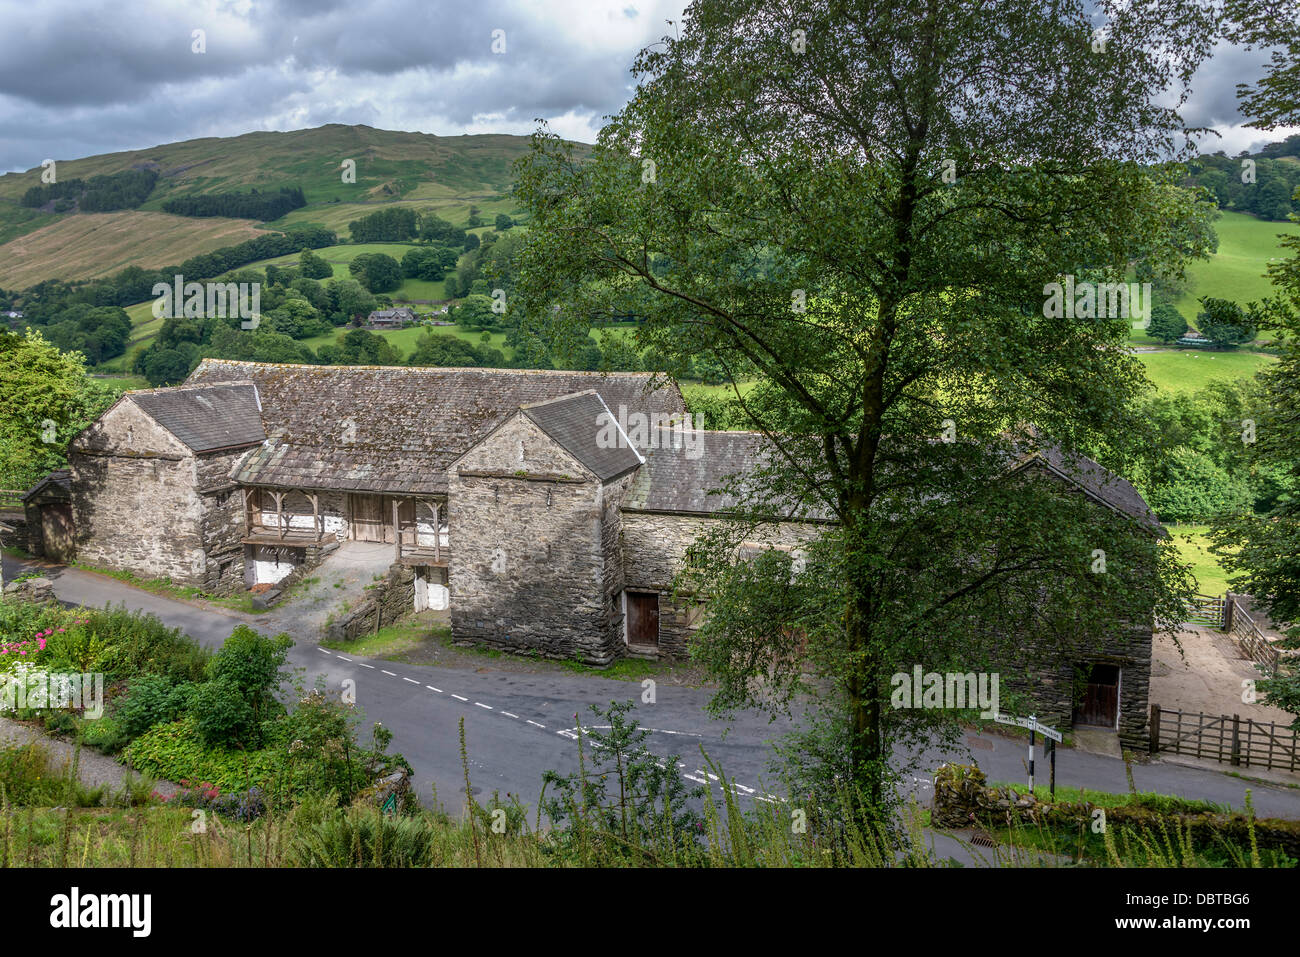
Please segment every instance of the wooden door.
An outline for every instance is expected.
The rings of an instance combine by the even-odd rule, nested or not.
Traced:
[[[1088,681],[1085,685],[1082,699],[1076,707],[1073,719],[1073,724],[1116,729],[1118,720],[1118,696],[1119,668],[1111,665],[1093,665]]]
[[[627,637],[629,645],[657,647],[659,640],[659,594],[652,592],[630,592],[626,592]]]
[[[383,502],[380,496],[352,494],[350,498],[350,507],[353,538],[358,541],[385,542],[385,523],[383,519]]]
[[[45,557],[53,562],[66,563],[72,561],[75,556],[72,509],[70,504],[48,504],[41,507],[42,535]]]

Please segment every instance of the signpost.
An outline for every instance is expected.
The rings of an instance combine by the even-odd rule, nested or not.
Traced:
[[[1032,796],[1034,790],[1036,734],[1041,732],[1045,738],[1051,741],[1050,750],[1050,793],[1054,801],[1055,779],[1055,745],[1062,740],[1062,734],[1055,729],[1039,723],[1033,715],[1026,718],[1000,714],[994,714],[994,720],[1000,723],[1027,728],[1030,732],[1028,760],[1029,791]]]

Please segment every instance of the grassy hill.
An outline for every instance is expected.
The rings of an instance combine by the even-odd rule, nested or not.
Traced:
[[[57,162],[59,181],[142,168],[157,170],[161,178],[140,210],[93,214],[72,213],[56,214],[21,207],[20,200],[26,189],[40,184],[41,168],[0,176],[0,286],[25,286],[50,278],[87,278],[109,274],[125,265],[164,266],[252,236],[260,225],[248,220],[180,217],[160,212],[166,200],[185,195],[301,187],[309,204],[267,225],[272,229],[313,223],[346,234],[347,223],[392,202],[432,210],[463,227],[474,204],[489,223],[498,212],[517,213],[510,195],[513,162],[528,151],[528,137],[491,134],[448,137],[333,124],[313,129],[284,132],[256,132],[228,138],[205,138],[143,149]],[[345,160],[355,161],[355,183],[343,183],[341,166]]]
[[[1295,235],[1300,232],[1300,224],[1263,221],[1247,214],[1228,211],[1214,224],[1220,241],[1217,253],[1209,261],[1195,261],[1188,267],[1189,289],[1175,304],[1188,321],[1194,323],[1199,307],[1198,298],[1205,295],[1243,303],[1270,295],[1273,289],[1264,274],[1269,261],[1283,256],[1284,251],[1279,244],[1278,234]]]

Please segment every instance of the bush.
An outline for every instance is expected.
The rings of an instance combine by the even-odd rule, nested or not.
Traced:
[[[294,836],[289,851],[298,867],[429,867],[432,855],[433,829],[430,821],[423,817],[392,817],[384,815],[376,808],[352,807],[341,813],[323,813],[312,820],[305,814],[295,818]]]
[[[176,684],[169,677],[162,675],[143,675],[132,680],[127,695],[118,702],[115,714],[123,732],[130,739],[136,738],[155,725],[174,721],[186,707],[194,686],[190,684]]]
[[[131,743],[122,753],[122,758],[141,773],[177,782],[192,781],[210,782],[222,791],[239,791],[255,786],[268,792],[281,771],[283,752],[274,748],[244,751],[206,744],[190,717],[168,724],[157,725]]]
[[[264,744],[263,723],[285,713],[275,694],[288,675],[281,671],[293,641],[284,633],[270,639],[243,625],[234,630],[207,668],[208,682],[196,688],[191,699],[191,707],[199,732],[207,744],[257,748]]]

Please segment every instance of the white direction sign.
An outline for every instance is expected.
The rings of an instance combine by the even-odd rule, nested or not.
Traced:
[[[994,720],[1000,723],[1016,725],[1042,734],[1046,737],[1058,742],[1063,741],[1061,733],[1050,727],[1037,722],[1036,718],[1019,717],[1001,714],[994,714]]]

